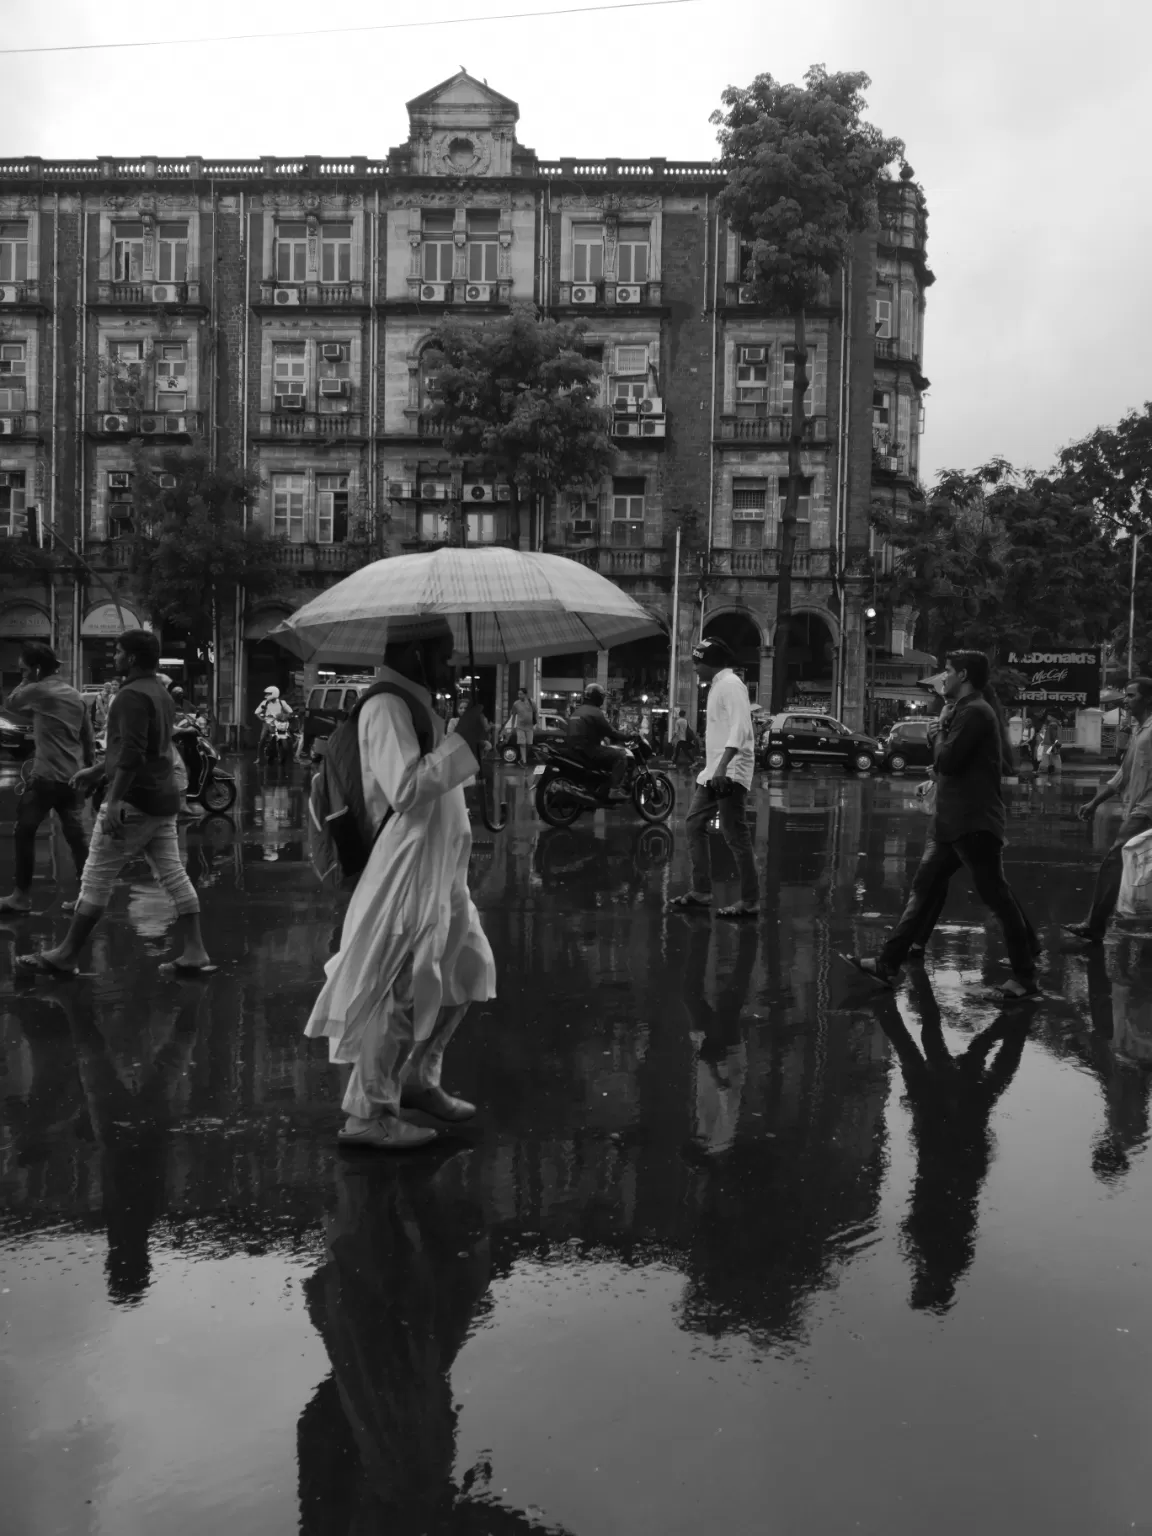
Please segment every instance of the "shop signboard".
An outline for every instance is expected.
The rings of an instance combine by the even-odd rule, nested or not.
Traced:
[[[115,639],[126,629],[145,627],[141,625],[139,620],[133,611],[122,604],[118,610],[114,603],[106,603],[92,608],[81,624],[81,633],[84,638],[95,639]]]
[[[49,615],[41,609],[31,604],[12,604],[0,611],[0,636],[9,639],[35,639],[48,641],[52,638]]]
[[[1017,703],[1078,708],[1099,707],[1101,680],[1101,654],[1099,648],[1053,649],[1049,650],[1011,651],[1006,656],[1006,666],[1025,678],[1025,684],[1015,695]]]

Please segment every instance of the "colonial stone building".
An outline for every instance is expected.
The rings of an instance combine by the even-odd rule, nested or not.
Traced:
[[[619,455],[598,493],[535,508],[521,541],[589,563],[634,593],[671,633],[676,533],[680,530],[679,637],[686,648],[702,626],[736,644],[748,681],[766,702],[774,657],[778,521],[787,478],[786,439],[793,362],[791,324],[750,303],[739,236],[716,213],[722,176],[715,164],[623,159],[543,161],[516,140],[517,104],[462,72],[409,103],[410,138],[381,159],[0,161],[0,536],[20,538],[31,520],[60,557],[51,569],[0,575],[0,671],[10,683],[21,638],[49,637],[83,679],[101,676],[117,621],[109,590],[131,614],[137,610],[123,537],[130,527],[133,442],[160,447],[203,439],[214,458],[256,470],[263,484],[255,515],[274,537],[290,583],[282,595],[222,616],[217,705],[222,722],[246,718],[267,681],[290,682],[290,660],[264,636],[286,611],[374,551],[392,554],[447,539],[497,543],[510,537],[505,489],[450,461],[420,419],[426,391],[424,348],[435,325],[450,313],[491,320],[523,302],[554,318],[585,323]],[[921,418],[926,213],[921,191],[907,179],[884,188],[879,221],[808,321],[811,368],[790,670],[793,693],[858,723],[864,707],[863,609],[873,597],[872,499],[905,503],[916,476]],[[667,692],[669,645],[663,638],[598,661],[624,691]],[[539,685],[561,693],[598,665],[595,657],[547,661]],[[898,654],[908,639],[899,615],[887,638]],[[164,653],[179,665],[181,636],[164,635]]]

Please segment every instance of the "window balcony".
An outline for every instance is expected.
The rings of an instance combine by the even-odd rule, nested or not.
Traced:
[[[780,555],[778,547],[757,548],[713,548],[710,575],[745,577],[774,577],[778,575]],[[807,579],[828,579],[832,572],[833,551],[826,548],[793,550],[792,576]]]
[[[919,357],[910,338],[876,338],[874,345],[874,353],[876,361],[910,361],[918,370],[920,365]]]
[[[12,439],[35,440],[39,438],[39,413],[35,411],[25,411],[21,412],[0,412],[0,443]]]
[[[873,471],[884,475],[907,476],[909,472],[909,456],[906,444],[890,438],[884,432],[873,430]]]
[[[570,546],[562,550],[562,554],[578,563],[609,577],[629,576],[634,577],[667,575],[670,570],[670,559],[664,548],[642,549],[628,549],[603,546]]]
[[[262,412],[259,417],[258,437],[275,441],[312,441],[323,442],[360,438],[363,432],[360,413],[320,413],[308,411],[286,412]]]
[[[432,281],[409,276],[405,294],[381,295],[381,302],[397,301],[418,305],[421,311],[433,313],[452,306],[458,306],[463,309],[484,311],[495,306],[506,306],[512,303],[513,281],[507,278],[484,281],[455,278],[444,281]]]
[[[335,308],[354,309],[366,307],[368,300],[368,285],[362,281],[349,282],[277,284],[272,278],[261,281],[257,305],[262,308],[289,310],[294,308],[331,310]]]
[[[0,300],[5,312],[30,308],[40,308],[44,302],[40,294],[40,283],[35,280],[21,279],[15,282],[0,280],[0,292],[3,296]]]
[[[198,307],[202,306],[201,283],[195,276],[180,282],[163,282],[153,279],[125,282],[97,281],[95,303],[102,306],[150,310],[185,306]]]
[[[786,443],[791,435],[792,421],[791,414],[744,418],[729,414],[721,417],[719,437],[721,441],[775,442]],[[827,417],[805,417],[804,430],[804,441],[823,442],[827,440]]]
[[[362,541],[327,544],[294,543],[278,540],[273,543],[273,558],[279,565],[295,570],[351,572],[378,557],[380,552],[375,546]]]
[[[173,412],[113,408],[89,413],[88,431],[91,435],[103,438],[126,440],[136,438],[186,438],[200,435],[203,413],[193,410]]]

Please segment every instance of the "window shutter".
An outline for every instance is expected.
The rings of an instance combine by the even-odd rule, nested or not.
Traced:
[[[812,548],[827,548],[830,544],[829,512],[827,494],[827,480],[823,468],[818,468],[814,471],[811,501],[811,534],[810,543]]]
[[[910,399],[906,394],[900,393],[897,399],[897,437],[902,451],[906,451],[910,445]]]
[[[770,479],[768,512],[764,533],[764,548],[779,548],[779,530],[781,517],[780,484],[779,479],[774,476]]]
[[[900,298],[900,327],[899,348],[901,356],[911,356],[913,337],[913,293],[906,289],[901,291]]]
[[[811,388],[812,400],[811,414],[818,416],[826,415],[827,405],[827,352],[825,346],[814,343],[809,346],[809,368],[813,381]]]

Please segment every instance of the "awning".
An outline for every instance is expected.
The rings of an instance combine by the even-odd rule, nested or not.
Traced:
[[[137,615],[129,608],[122,603],[119,608],[113,603],[105,603],[92,608],[82,622],[81,629],[81,637],[102,639],[117,638],[124,630],[143,627]]]
[[[33,604],[14,603],[0,610],[0,637],[9,638],[51,640],[50,618],[47,612]]]

